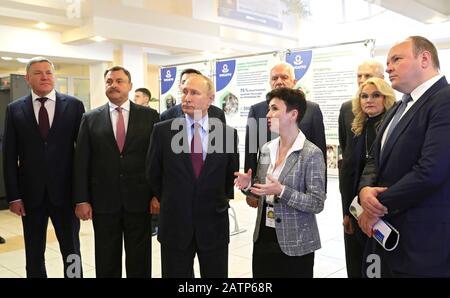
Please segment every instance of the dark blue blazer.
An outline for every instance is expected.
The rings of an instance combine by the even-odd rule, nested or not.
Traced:
[[[374,144],[374,157],[366,166],[361,178],[360,189],[365,186],[383,186],[389,189],[377,196],[381,203],[387,207],[389,212],[384,218],[400,231],[400,241],[398,246],[393,252],[387,252],[376,246],[372,245],[382,257],[382,263],[386,264],[391,272],[410,275],[435,276],[443,276],[450,277],[450,160],[449,156],[450,148],[450,88],[444,76],[424,93],[404,115],[384,147],[383,159],[380,159],[381,138],[387,126],[398,108],[398,104],[387,113]]]
[[[307,100],[307,106],[305,114],[300,123],[300,128],[308,140],[315,144],[324,154],[324,159],[326,162],[326,147],[325,132],[322,113],[318,104],[308,101]],[[268,126],[266,127],[267,133],[264,137],[261,133],[259,126],[259,119],[265,119],[269,108],[267,102],[264,101],[251,106],[248,115],[248,119],[255,119],[257,126],[256,140],[258,149],[267,142],[271,140],[271,134]],[[254,176],[256,174],[257,160],[257,152],[251,152],[255,150],[250,150],[255,146],[250,146],[249,126],[247,125],[246,131],[245,148],[245,171],[251,168]]]
[[[354,134],[351,130],[351,127],[354,117],[352,110],[352,100],[348,100],[341,105],[338,121],[339,143],[342,154],[342,159],[339,163],[339,189],[341,193],[342,200],[343,214],[351,216],[348,208],[355,194],[354,184],[355,180],[355,168],[352,163],[353,156],[354,156],[353,152],[356,142]],[[362,150],[362,146],[360,152],[356,152],[356,156],[360,156]]]
[[[82,115],[84,111],[83,103],[74,97],[56,92],[55,112],[52,125],[46,140],[41,136],[32,105],[32,99],[31,94],[16,100],[7,106],[6,113],[3,149],[4,175],[7,201],[10,202],[18,199],[22,199],[26,209],[43,203],[45,190],[47,190],[49,199],[52,204],[59,206],[71,200],[72,173],[74,148]]]
[[[185,119],[179,118],[164,121],[155,125],[152,135],[149,151],[146,171],[152,190],[161,203],[160,221],[158,233],[158,240],[162,245],[171,249],[184,250],[195,241],[195,245],[201,250],[209,251],[225,247],[229,242],[229,231],[228,200],[234,198],[234,172],[239,171],[239,160],[237,130],[225,125],[215,126],[209,135],[210,149],[216,151],[207,153],[199,178],[195,177],[190,156],[189,144],[187,140],[186,123]],[[180,144],[180,152],[173,149],[175,144]]]

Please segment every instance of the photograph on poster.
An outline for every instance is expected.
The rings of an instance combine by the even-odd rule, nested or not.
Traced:
[[[237,97],[232,93],[228,91],[226,91],[222,96],[220,99],[221,106],[224,112],[227,116],[230,116],[237,113],[239,109],[239,101]]]

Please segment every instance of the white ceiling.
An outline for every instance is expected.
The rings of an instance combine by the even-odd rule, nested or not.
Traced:
[[[152,10],[145,6],[150,0],[1,0],[0,5],[0,25],[5,25],[23,28],[33,28],[37,22],[45,22],[50,25],[49,31],[60,32],[62,43],[68,45],[85,45],[93,42],[91,38],[98,35],[107,38],[107,42],[116,45],[140,45],[146,52],[159,56],[181,57],[191,55],[198,55],[205,51],[217,53],[222,56],[243,54],[299,47],[298,35],[284,31],[276,32],[262,28],[258,29],[253,26],[236,26],[235,23],[227,24],[222,20],[192,17],[198,5],[204,3],[204,12],[217,11],[216,0],[165,0],[164,4],[153,5],[159,8]],[[433,20],[448,21],[450,13],[450,0],[365,0],[370,3],[376,4],[422,23],[429,23]]]
[[[450,0],[366,0],[367,2],[376,4],[395,12],[410,18],[426,24],[431,24],[431,23],[448,21],[450,16]]]

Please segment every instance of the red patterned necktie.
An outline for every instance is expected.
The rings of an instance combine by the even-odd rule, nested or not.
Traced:
[[[47,138],[50,127],[49,120],[48,112],[44,105],[48,98],[44,97],[42,98],[37,98],[37,99],[41,104],[41,108],[40,106],[38,117],[39,123],[39,129],[42,137],[45,139]]]
[[[121,153],[123,150],[123,149],[125,142],[125,127],[124,118],[122,113],[122,109],[121,107],[117,107],[116,109],[118,113],[118,117],[116,127],[116,139],[119,150]]]
[[[201,138],[199,129],[201,128],[200,124],[196,123],[194,125],[193,123],[194,130],[193,139],[192,137],[191,146],[191,158],[192,164],[196,178],[198,178],[200,174],[203,164],[203,151]]]

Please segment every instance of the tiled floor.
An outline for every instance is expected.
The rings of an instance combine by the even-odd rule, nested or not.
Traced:
[[[340,278],[346,276],[343,235],[342,230],[342,219],[341,204],[337,179],[328,179],[328,194],[324,210],[317,216],[321,238],[322,248],[316,252],[314,271],[314,277],[333,277]],[[252,237],[256,215],[256,209],[248,207],[243,199],[235,199],[231,204],[237,215],[239,229],[241,233],[231,236],[229,251],[229,277],[252,277],[251,271]],[[0,235],[6,239],[8,243],[0,245],[0,277],[25,277],[25,257],[21,222],[20,218],[5,210],[0,212]],[[92,222],[82,222],[80,236],[84,275],[86,277],[95,277],[94,258],[94,246]],[[46,255],[47,272],[49,277],[63,277],[62,263],[57,242],[50,222],[49,224]],[[159,242],[153,236],[152,276],[161,277]],[[234,222],[230,216],[230,231],[235,230]],[[195,262],[196,277],[200,276],[197,262]]]

